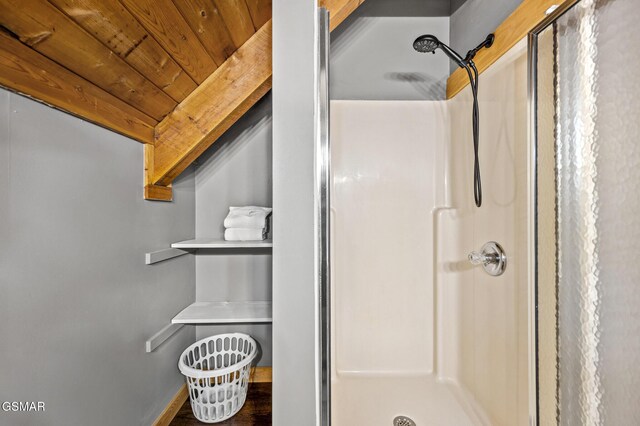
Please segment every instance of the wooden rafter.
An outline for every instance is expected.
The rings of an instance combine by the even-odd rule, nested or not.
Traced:
[[[22,42],[52,60],[65,67],[157,120],[161,119],[176,106],[176,102],[110,50],[46,0],[0,0],[0,24],[19,37]]]
[[[5,30],[24,45],[78,77],[114,96],[157,123],[165,117],[238,48],[241,43],[255,33],[255,22],[262,22],[270,12],[271,0],[220,0],[221,8],[212,0],[0,0],[0,30]],[[4,79],[6,87],[38,99],[39,90],[29,90],[29,84],[14,88],[11,79]],[[50,97],[45,101],[59,108],[73,98],[74,94],[65,94],[59,101],[52,102]],[[75,115],[86,106],[81,103],[78,107],[67,110]],[[34,88],[39,87],[39,82],[34,80]],[[131,115],[134,121],[139,114]]]
[[[179,174],[271,89],[271,16],[272,0],[0,0],[0,86],[25,95],[145,143],[145,198],[167,200],[172,198],[171,183]],[[318,0],[319,5],[330,9],[332,30],[365,0]]]
[[[157,126],[154,161],[154,171],[150,183],[157,185],[167,185],[189,165],[270,89],[271,83],[271,22],[269,21],[188,97]]]
[[[271,58],[271,22],[270,20],[252,36],[222,65],[163,120],[157,125],[155,147],[149,147],[147,156],[151,164],[147,164],[147,179],[144,186],[150,190],[168,185],[214,142],[271,88],[272,63]],[[331,30],[347,18],[364,0],[326,0],[321,4],[329,9],[331,18]],[[165,195],[170,199],[170,192]]]
[[[40,54],[4,32],[0,30],[0,85],[44,102],[52,106],[72,113],[101,126],[106,127],[139,141],[149,144],[153,143],[154,127],[157,122],[124,102]]]

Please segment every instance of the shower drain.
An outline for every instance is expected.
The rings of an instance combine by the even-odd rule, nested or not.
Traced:
[[[416,424],[413,420],[408,417],[404,416],[398,416],[394,418],[393,422],[393,426],[416,426]]]

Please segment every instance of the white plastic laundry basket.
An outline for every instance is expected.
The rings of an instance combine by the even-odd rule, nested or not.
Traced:
[[[181,355],[178,366],[182,374],[186,376],[192,409],[195,417],[201,422],[212,423],[221,422],[235,415],[241,408],[245,402],[248,388],[251,364],[257,353],[257,346],[255,340],[247,335],[239,333],[231,333],[212,336],[196,342],[188,347]]]

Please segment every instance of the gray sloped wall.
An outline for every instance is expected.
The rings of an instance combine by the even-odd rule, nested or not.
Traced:
[[[45,403],[45,412],[17,413],[0,411],[0,425],[14,426],[29,425],[150,425],[161,412],[183,383],[177,364],[179,353],[195,339],[193,328],[185,327],[151,354],[145,353],[145,340],[167,325],[175,314],[195,299],[195,268],[193,256],[184,256],[153,265],[144,265],[144,253],[167,248],[170,242],[193,237],[195,212],[194,180],[192,171],[187,171],[174,184],[174,203],[143,201],[143,145],[137,142],[10,92],[0,90],[0,401],[41,401]]]

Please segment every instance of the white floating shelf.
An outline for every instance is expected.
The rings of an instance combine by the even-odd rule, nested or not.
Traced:
[[[177,242],[171,245],[172,248],[183,249],[222,249],[245,248],[268,248],[273,246],[272,241],[270,240],[256,241],[229,241],[212,238],[200,238],[196,239]]]
[[[272,303],[265,301],[251,301],[249,302],[197,302],[190,305],[172,319],[172,324],[214,324],[237,323],[268,323],[272,322]]]

